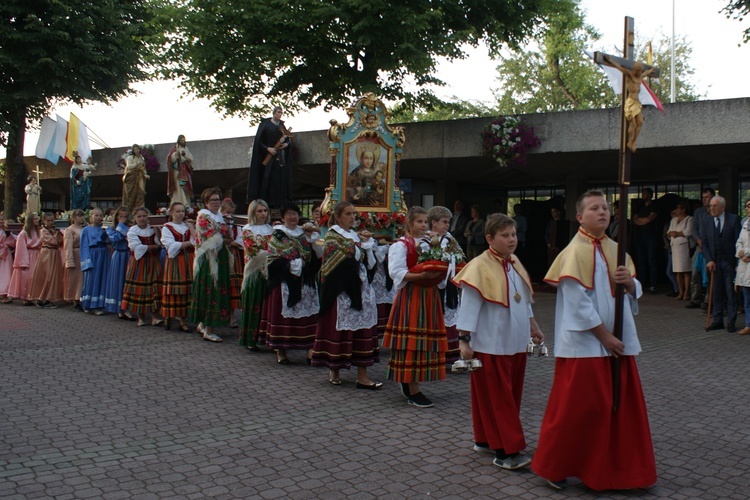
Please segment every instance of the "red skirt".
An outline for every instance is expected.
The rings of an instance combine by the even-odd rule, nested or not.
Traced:
[[[446,326],[447,349],[446,354],[446,364],[451,365],[460,358],[459,339],[459,332],[456,326]]]
[[[332,370],[348,369],[352,366],[371,366],[379,361],[379,340],[376,326],[366,329],[354,330],[337,330],[336,325],[338,306],[337,299],[318,319],[316,334],[313,349],[312,366],[324,366]]]
[[[392,303],[383,303],[381,304],[377,304],[377,322],[376,326],[379,338],[382,339],[386,328],[392,306]]]
[[[181,252],[176,256],[165,260],[162,285],[161,306],[161,315],[166,318],[187,318],[192,294],[192,285],[194,252]]]
[[[533,459],[532,470],[540,476],[553,481],[575,476],[593,490],[615,490],[645,488],[656,483],[656,467],[647,413],[635,357],[623,356],[621,364],[621,394],[618,412],[612,412],[612,388],[611,361],[609,357],[584,358],[557,358],[552,388],[543,420],[537,449]]]
[[[126,271],[121,309],[130,311],[140,315],[150,312],[156,313],[160,311],[161,293],[161,264],[158,252],[149,251],[138,260],[131,254]]]
[[[314,343],[318,317],[317,313],[303,318],[286,318],[282,316],[282,304],[281,285],[275,287],[269,296],[264,300],[260,325],[258,343],[265,343],[272,349],[300,349],[307,350],[312,348]]]
[[[524,352],[513,355],[497,355],[475,352],[475,357],[482,362],[482,368],[471,373],[471,406],[475,443],[487,443],[492,450],[504,450],[508,455],[519,452],[527,448],[520,417],[520,411],[526,364],[528,355]]]

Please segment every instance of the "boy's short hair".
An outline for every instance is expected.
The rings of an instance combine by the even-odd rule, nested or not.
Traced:
[[[485,234],[494,237],[496,233],[510,226],[516,227],[516,221],[512,218],[505,214],[499,213],[495,213],[488,216],[485,223]]]
[[[443,206],[434,206],[427,211],[428,218],[428,227],[431,228],[433,221],[439,221],[440,219],[447,218],[450,220],[452,218],[452,214],[450,210]]]
[[[588,198],[593,197],[605,197],[605,195],[602,191],[598,190],[590,190],[585,192],[580,196],[576,202],[576,213],[581,214],[583,210],[584,201]]]

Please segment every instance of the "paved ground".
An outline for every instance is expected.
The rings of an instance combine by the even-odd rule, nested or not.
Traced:
[[[750,447],[748,363],[750,339],[723,331],[706,333],[702,314],[660,295],[643,299],[638,324],[644,350],[638,361],[649,408],[659,479],[648,491],[594,494],[578,483],[556,494],[531,472],[508,472],[494,467],[486,456],[473,452],[467,375],[450,375],[446,382],[425,384],[425,393],[436,402],[433,409],[409,407],[393,383],[376,393],[354,389],[354,373],[343,373],[344,385],[335,388],[326,382],[326,370],[306,367],[302,353],[292,353],[293,366],[280,367],[269,352],[251,353],[235,345],[236,330],[220,329],[224,344],[205,343],[197,335],[136,326],[112,316],[94,317],[65,308],[54,311],[11,305],[0,306],[0,498],[282,498],[526,497],[557,496],[590,497],[747,498],[750,493]],[[523,409],[529,452],[533,453],[552,377],[554,359],[529,359]],[[554,295],[538,294],[536,313],[544,332],[552,332]],[[383,362],[372,371],[373,378],[383,380]]]

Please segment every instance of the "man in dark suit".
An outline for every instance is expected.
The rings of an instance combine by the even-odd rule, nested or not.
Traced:
[[[464,210],[464,203],[458,199],[454,203],[454,208],[452,217],[450,221],[449,231],[459,244],[466,254],[468,240],[464,233],[469,219]]]
[[[700,236],[702,244],[701,249],[706,262],[706,270],[714,273],[713,280],[713,298],[711,306],[711,323],[708,330],[718,330],[724,328],[723,319],[725,305],[727,310],[727,331],[731,333],[736,332],[737,301],[734,292],[734,281],[737,262],[735,255],[735,245],[741,230],[739,216],[725,212],[726,202],[722,196],[714,196],[710,202],[709,208],[710,216],[701,227]]]

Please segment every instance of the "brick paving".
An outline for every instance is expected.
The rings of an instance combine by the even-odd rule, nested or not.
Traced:
[[[307,367],[302,352],[290,352],[292,366],[278,366],[271,352],[251,353],[235,344],[236,330],[216,329],[226,342],[217,345],[201,341],[199,336],[119,321],[116,316],[94,317],[65,308],[52,311],[12,304],[0,306],[0,498],[313,498],[359,498],[582,497],[747,498],[750,494],[750,426],[746,425],[750,392],[746,379],[750,339],[725,332],[704,332],[704,315],[664,296],[644,297],[637,322],[644,350],[638,361],[649,411],[659,477],[657,485],[644,491],[595,493],[574,482],[563,493],[555,493],[530,471],[508,472],[492,466],[491,457],[473,452],[467,374],[451,374],[445,382],[424,384],[423,390],[436,404],[428,410],[408,406],[394,383],[377,392],[355,390],[355,371],[341,373],[345,383],[337,388],[326,383],[327,370]],[[533,454],[552,378],[553,357],[529,359],[522,415],[529,446],[527,452]],[[538,293],[535,313],[542,328],[552,342],[554,295]],[[371,370],[373,380],[384,380],[386,353],[382,362]]]

